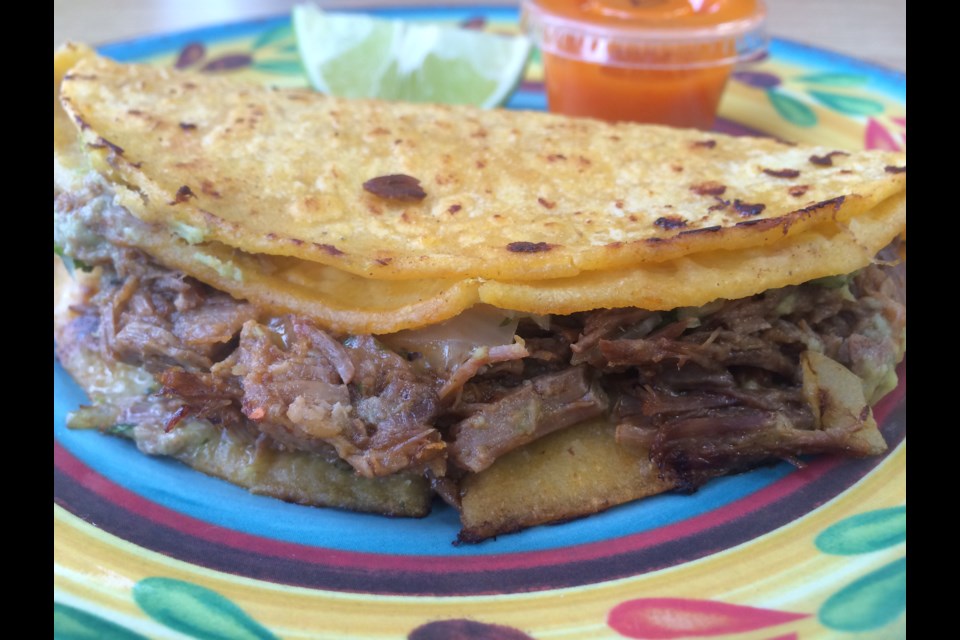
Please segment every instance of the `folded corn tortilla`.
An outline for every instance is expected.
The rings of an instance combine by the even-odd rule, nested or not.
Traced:
[[[888,266],[905,247],[906,181],[904,154],[838,150],[670,128],[566,118],[549,114],[338,99],[304,91],[272,89],[149,66],[117,64],[80,45],[67,45],[54,55],[55,242],[61,253],[97,269],[82,287],[71,285],[73,308],[54,305],[61,358],[74,374],[90,359],[140,370],[163,390],[150,401],[142,389],[97,401],[111,408],[86,424],[109,430],[120,415],[141,418],[128,433],[145,451],[168,454],[255,490],[263,480],[232,458],[215,463],[168,433],[200,428],[231,436],[238,453],[254,446],[330,466],[334,484],[395,481],[418,496],[380,491],[381,501],[332,499],[289,475],[271,495],[313,504],[420,516],[434,490],[463,512],[465,541],[575,516],[775,459],[824,450],[876,455],[884,446],[864,408],[887,390],[905,348],[903,279]],[[532,473],[522,451],[579,441],[583,432],[589,465],[610,454],[636,473],[598,474],[598,481],[527,503],[517,498],[491,505],[507,478],[581,477],[583,470],[554,452],[547,471]],[[706,467],[688,459],[719,424],[757,431],[748,451],[706,457]],[[811,399],[831,380],[827,395],[858,416],[846,423]],[[756,308],[738,320],[730,312],[749,299]],[[698,383],[678,381],[670,368],[700,375]],[[478,319],[505,329],[474,331]],[[715,431],[712,448],[733,447]],[[817,304],[837,314],[820,319]]]

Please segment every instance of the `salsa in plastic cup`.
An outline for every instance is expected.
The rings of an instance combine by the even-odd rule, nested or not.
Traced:
[[[720,98],[735,63],[763,55],[768,44],[764,31],[766,11],[762,0],[523,0],[521,23],[541,49],[549,110],[563,114],[595,117],[613,121],[626,120],[708,129],[713,125]]]

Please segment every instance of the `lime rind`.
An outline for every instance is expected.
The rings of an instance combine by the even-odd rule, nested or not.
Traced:
[[[471,104],[483,107],[500,106],[508,99],[522,78],[531,50],[530,40],[523,36],[507,36],[432,24],[379,19],[359,14],[326,13],[311,5],[296,5],[292,17],[300,54],[312,86],[323,93],[347,97],[373,97],[382,99],[455,104]]]
[[[377,20],[364,15],[322,14],[313,5],[298,5],[293,8],[292,17],[300,55],[312,86],[320,92],[348,97],[368,97],[379,92],[379,80],[399,50],[402,26],[391,21]]]

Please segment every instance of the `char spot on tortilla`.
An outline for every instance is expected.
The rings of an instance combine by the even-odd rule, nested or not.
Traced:
[[[905,173],[906,171],[906,166],[897,166],[889,165],[884,167],[884,171],[888,173],[894,174]]]
[[[317,248],[325,252],[330,255],[335,256],[344,255],[344,252],[339,249],[335,246],[330,244],[324,244],[314,243]]]
[[[687,226],[687,221],[678,216],[664,216],[657,218],[654,222],[654,224],[664,229],[670,230]]]
[[[735,210],[743,217],[750,217],[758,215],[766,208],[766,204],[759,203],[753,204],[745,203],[738,199],[735,199],[733,205]]]
[[[818,202],[807,206],[797,210],[793,213],[801,214],[810,213],[822,208],[832,206],[836,212],[839,209],[845,200],[845,196],[838,196],[838,197]]]
[[[427,195],[420,185],[420,180],[411,176],[403,174],[391,174],[370,179],[363,183],[363,187],[366,191],[385,199],[405,201],[423,200]]]
[[[535,243],[531,242],[519,241],[517,242],[513,242],[507,245],[507,250],[516,253],[536,253],[548,251],[553,248],[553,245],[545,242],[539,242]]]
[[[759,229],[766,229],[778,226],[784,221],[780,218],[756,218],[754,219],[745,220],[737,222],[734,226],[739,227],[753,227]]]
[[[196,195],[192,191],[189,186],[183,184],[177,191],[174,200],[168,204],[174,205],[182,203],[186,201],[190,198],[196,198]]]
[[[823,156],[811,155],[808,160],[813,164],[819,166],[833,166],[833,156],[846,156],[850,154],[843,151],[833,151]]]
[[[730,200],[725,200],[715,195],[716,204],[712,205],[708,207],[708,211],[714,211],[726,209],[730,204]]]
[[[679,232],[678,236],[685,236],[699,234],[712,233],[720,231],[723,228],[719,225],[712,226],[694,229],[689,229]]]
[[[102,137],[99,137],[97,143],[90,143],[88,146],[92,148],[108,148],[117,155],[124,155],[124,149],[117,145]]]
[[[804,195],[809,189],[809,185],[797,185],[789,187],[788,192],[790,196],[796,197],[800,197]]]
[[[709,181],[691,186],[689,190],[699,195],[721,196],[726,190],[726,186],[716,181]]]
[[[779,178],[795,178],[800,175],[800,171],[795,169],[788,168],[775,170],[773,169],[764,168],[763,171],[764,174]]]

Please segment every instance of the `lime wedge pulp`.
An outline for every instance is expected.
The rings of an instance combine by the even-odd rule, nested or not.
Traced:
[[[331,95],[347,97],[368,97],[415,102],[428,102],[496,107],[504,104],[521,80],[530,52],[530,41],[522,35],[508,36],[433,24],[380,19],[360,14],[326,13],[309,3],[293,7],[292,20],[300,54],[309,79],[315,89]]]

